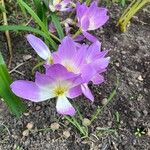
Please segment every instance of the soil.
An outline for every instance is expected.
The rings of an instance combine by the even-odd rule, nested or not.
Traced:
[[[61,116],[56,113],[55,106],[56,101],[54,100],[47,101],[40,103],[34,103],[26,101],[28,108],[28,112],[23,115],[20,119],[18,119],[11,115],[3,102],[0,102],[0,150],[70,150],[150,150],[150,69],[150,8],[147,7],[140,11],[133,19],[126,33],[121,33],[115,25],[121,13],[121,8],[118,6],[112,6],[109,11],[110,15],[110,20],[105,26],[94,33],[102,43],[103,49],[109,50],[109,55],[111,58],[111,62],[105,76],[106,82],[99,86],[90,85],[96,99],[92,105],[85,97],[82,96],[76,99],[77,104],[79,105],[84,117],[90,119],[91,115],[96,110],[97,106],[101,106],[104,101],[114,89],[118,78],[119,84],[117,91],[117,95],[113,98],[113,100],[103,111],[98,117],[93,124],[89,125],[89,138],[85,139],[82,139],[79,133],[72,125],[67,123]],[[38,61],[37,55],[35,53],[27,42],[24,35],[19,33],[11,33],[11,37],[13,46],[13,62],[10,71],[19,64],[24,63],[16,70],[20,72],[13,72],[11,73],[13,80],[24,79],[34,80],[34,77],[31,73],[32,68]],[[5,37],[3,33],[0,33],[0,48],[5,58],[6,62],[8,62],[8,49]],[[60,124],[60,127],[57,131],[47,130],[54,121]],[[34,124],[32,129],[29,133],[26,127],[28,123]],[[145,132],[141,136],[135,135],[138,130]],[[64,131],[68,131],[70,135],[66,137],[63,135]],[[11,23],[16,21],[14,20],[11,19]],[[27,60],[27,56],[32,58]],[[100,130],[105,128],[105,131]]]

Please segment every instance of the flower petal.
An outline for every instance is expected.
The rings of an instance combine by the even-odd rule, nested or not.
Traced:
[[[94,101],[94,97],[87,85],[88,84],[82,84],[81,87],[83,93],[87,98],[93,102]]]
[[[67,97],[72,98],[70,99],[77,97],[82,94],[81,86],[77,86],[69,90],[68,95],[67,93]]]
[[[91,4],[88,10],[87,15],[89,16],[90,24],[88,31],[89,30],[93,30],[97,29],[106,23],[109,18],[109,16],[107,16],[107,9],[98,7],[96,2],[95,2],[91,3]]]
[[[85,31],[81,33],[83,33],[83,34],[89,41],[94,42],[98,41],[98,39],[96,37]]]
[[[47,60],[50,56],[51,54],[49,49],[45,43],[39,38],[38,38],[35,36],[31,34],[29,34],[26,36],[28,41],[32,47],[37,53],[39,56],[45,60]]]
[[[62,41],[58,49],[58,53],[60,57],[61,56],[62,61],[64,59],[70,59],[70,57],[74,57],[72,56],[76,53],[77,49],[76,51],[76,45],[72,38],[68,36],[66,36]]]
[[[100,84],[104,82],[104,77],[102,75],[98,74],[97,74],[92,78],[91,82],[92,80],[93,84],[97,84],[96,85]]]
[[[108,66],[110,59],[110,57],[106,57],[108,58],[102,58],[98,59],[94,62],[91,64],[95,69],[96,70],[99,72],[100,70],[100,73],[102,69],[103,70]]]
[[[54,95],[49,91],[42,89],[35,84],[34,82],[30,81],[19,80],[14,82],[13,82],[10,87],[11,87],[11,88],[13,92],[14,93],[18,96],[22,98],[30,100],[34,102],[40,102],[54,97]]]
[[[56,107],[58,113],[63,115],[67,115],[74,116],[75,114],[75,109],[74,108],[65,96],[63,95],[64,96],[59,96],[57,100]]]
[[[94,66],[89,64],[87,65],[86,65],[82,68],[81,73],[82,73],[81,76],[83,80],[83,82],[89,82],[96,73],[96,71],[94,67],[92,67]]]

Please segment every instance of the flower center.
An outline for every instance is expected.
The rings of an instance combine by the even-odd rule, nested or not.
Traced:
[[[59,86],[61,87],[56,87],[56,89],[54,91],[56,96],[60,96],[64,95],[67,90],[67,89],[68,88],[64,87]]]
[[[63,62],[63,64],[69,72],[74,72],[72,73],[78,74],[80,71],[78,67],[74,65],[74,63],[70,61],[67,60]]]

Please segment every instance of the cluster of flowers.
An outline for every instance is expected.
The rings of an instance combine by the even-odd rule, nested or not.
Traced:
[[[106,71],[106,67],[108,66],[110,57],[105,57],[108,51],[101,51],[101,44],[95,37],[91,45],[77,43],[72,37],[68,36],[64,37],[59,46],[57,51],[51,53],[49,49],[45,43],[40,39],[32,34],[28,34],[27,39],[30,44],[40,57],[45,60],[45,73],[43,74],[36,72],[35,78],[35,82],[23,80],[14,81],[11,85],[12,91],[18,96],[31,101],[35,102],[39,102],[47,100],[51,98],[57,97],[57,101],[56,108],[58,113],[64,115],[68,115],[72,116],[75,114],[75,110],[67,98],[71,99],[77,97],[83,93],[90,101],[94,102],[94,97],[92,93],[88,87],[88,83],[92,81],[92,83],[98,85],[105,81],[102,73]],[[108,20],[107,11],[105,8],[99,8],[94,1],[89,7],[84,4],[77,3],[76,8],[76,13],[79,26],[84,36],[90,39],[94,37],[87,32],[87,31],[96,29],[100,27]],[[53,7],[55,8],[63,8],[63,10],[68,6],[69,2],[68,0],[64,0],[63,2],[58,1],[58,2],[57,7]],[[61,5],[58,6],[58,4],[65,4],[61,7]]]

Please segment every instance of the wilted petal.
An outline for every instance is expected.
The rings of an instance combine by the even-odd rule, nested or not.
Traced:
[[[56,107],[58,113],[64,115],[68,115],[72,116],[75,115],[75,109],[74,108],[65,96],[63,95],[64,96],[59,96],[57,100]]]
[[[45,43],[39,38],[38,38],[35,36],[31,34],[28,34],[27,37],[28,42],[29,42],[32,47],[37,53],[39,56],[45,60],[47,60],[50,56],[51,54],[49,49]]]
[[[81,87],[83,93],[87,98],[93,102],[94,101],[94,97],[87,85],[88,84],[82,84]]]

